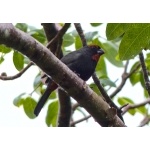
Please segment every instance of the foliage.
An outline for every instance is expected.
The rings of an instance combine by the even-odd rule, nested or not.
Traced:
[[[129,73],[133,71],[139,63],[139,61],[135,61],[137,57],[136,57],[143,49],[145,54],[145,63],[149,73],[150,71],[150,54],[148,49],[150,48],[150,24],[146,23],[141,24],[131,23],[108,23],[106,26],[106,38],[96,29],[101,27],[104,24],[98,23],[91,23],[91,28],[95,29],[95,31],[91,31],[85,32],[85,37],[89,45],[90,44],[97,44],[105,51],[105,55],[101,57],[100,61],[99,61],[96,69],[96,73],[100,80],[100,81],[109,94],[111,90],[115,90],[118,87],[119,83],[114,80],[120,78],[121,74],[116,74],[116,79],[112,79],[110,74],[111,70],[110,65],[111,63],[111,67],[117,68],[123,72],[124,70],[124,65],[126,62],[126,60],[130,60],[131,64],[129,65],[131,66],[128,72]],[[33,113],[35,107],[37,103],[35,98],[29,94],[25,93],[19,95],[19,92],[18,95],[14,100],[14,105],[18,107],[23,106],[24,112],[29,118],[34,119],[35,117]],[[5,56],[13,52],[12,60],[15,67],[18,71],[21,71],[29,60],[24,56],[18,52],[9,48],[4,45],[0,45],[0,65],[5,61]],[[80,37],[74,29],[68,32],[63,36],[63,40],[62,47],[64,54],[75,49],[78,49],[82,47],[82,43]],[[55,90],[49,98],[51,100],[49,105],[46,109],[48,108],[47,114],[45,119],[47,126],[57,126],[58,107],[59,109],[58,97]],[[38,29],[23,23],[19,23],[15,25],[19,29],[29,34],[41,43],[46,45],[47,40],[43,29]],[[128,78],[132,86],[136,86],[139,82],[141,86],[141,90],[143,90],[143,97],[149,97],[145,89],[145,85],[142,71],[140,67]],[[34,92],[40,97],[44,90],[45,90],[45,86],[41,82],[41,76],[39,72],[35,78],[33,86],[35,90]],[[133,99],[129,98],[127,93],[127,95],[122,95],[122,97],[117,98],[118,105],[122,106],[128,103],[130,104],[134,104],[137,102]],[[127,111],[130,115],[134,115],[138,112],[144,116],[148,112],[148,108],[145,106],[143,106],[138,108]],[[95,83],[89,83],[90,86],[97,94],[101,94],[98,89]],[[81,108],[78,108],[80,113],[84,114]]]

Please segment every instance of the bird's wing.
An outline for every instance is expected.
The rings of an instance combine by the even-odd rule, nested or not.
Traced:
[[[83,55],[80,51],[79,49],[77,53],[77,51],[72,52],[65,56],[61,59],[62,62],[67,65],[71,64],[81,58]]]

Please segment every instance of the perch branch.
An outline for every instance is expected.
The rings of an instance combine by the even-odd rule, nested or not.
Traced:
[[[144,78],[145,84],[146,89],[150,97],[150,81],[149,81],[147,69],[144,61],[144,57],[142,52],[140,52],[139,56],[142,69]]]
[[[3,80],[13,80],[17,78],[18,78],[23,75],[23,73],[29,69],[29,68],[35,63],[31,62],[17,74],[13,76],[0,76],[0,79]]]

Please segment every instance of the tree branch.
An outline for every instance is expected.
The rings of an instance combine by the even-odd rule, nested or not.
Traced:
[[[125,65],[124,71],[122,75],[122,80],[120,84],[110,96],[110,98],[112,98],[121,91],[125,84],[128,78],[135,72],[139,69],[140,65],[139,63],[135,68],[136,69],[134,69],[129,73],[127,73],[127,69],[129,62],[127,61]]]
[[[49,48],[57,57],[58,58],[64,57],[63,56],[62,50],[61,48],[62,44],[62,40],[63,36],[67,30],[67,26],[69,29],[69,25],[67,24],[65,24],[62,28],[58,26],[56,28],[56,24],[52,26],[52,25],[43,23],[44,30],[46,34],[47,38],[49,42],[50,43]],[[58,125],[58,127],[69,127],[70,123],[71,114],[71,103],[70,98],[63,90],[59,89],[58,91],[59,101],[60,108],[59,108]],[[53,35],[54,36],[49,37],[52,31]],[[53,40],[54,39],[56,40]]]
[[[113,120],[110,120],[107,116],[107,112],[110,108],[108,104],[99,96],[93,91],[92,91],[88,85],[73,72],[64,64],[57,58],[45,47],[44,46],[29,35],[17,29],[11,24],[0,24],[0,44],[5,44],[6,46],[11,47],[17,50],[28,57],[48,75],[52,77],[54,81],[58,84],[83,107],[87,110],[101,126],[109,126],[110,123],[113,126],[123,127],[125,126],[123,122],[116,116],[114,116]]]
[[[70,125],[70,120],[72,112],[70,111],[72,110],[71,107],[71,102],[70,98],[67,93],[66,93],[62,90],[59,89],[58,95],[59,97],[59,102],[60,106],[59,111],[58,123],[58,127],[69,127]]]
[[[91,117],[91,115],[89,115],[85,117],[76,121],[72,122],[71,121],[71,126],[75,126],[75,125],[84,121],[85,121]]]
[[[0,76],[0,79],[3,80],[13,80],[17,78],[18,78],[23,75],[23,73],[29,69],[29,68],[35,63],[31,62],[17,74],[13,76]]]
[[[92,77],[94,82],[97,86],[99,90],[104,98],[105,101],[112,107],[116,108],[117,109],[117,113],[120,119],[124,122],[121,114],[122,112],[113,102],[107,94],[103,87],[102,86],[96,74],[97,73],[93,73]],[[81,27],[80,23],[76,23],[74,24],[79,35],[81,39],[82,43],[83,46],[87,45],[87,43],[85,37],[83,33],[82,27]]]
[[[92,76],[93,79],[99,90],[104,98],[104,99],[109,105],[117,110],[117,114],[120,119],[124,122],[123,118],[121,112],[122,114],[122,110],[118,108],[110,98],[101,84],[97,76],[96,77],[96,73],[95,72]]]
[[[57,34],[47,45],[48,49],[49,48],[51,44],[55,43],[55,42],[60,40],[60,38],[61,40],[63,36],[66,32],[70,26],[70,23],[65,23],[65,24],[60,30]]]
[[[149,123],[150,121],[150,116],[146,115],[143,119],[138,127],[142,127]]]
[[[139,56],[142,69],[144,78],[145,84],[146,89],[150,97],[150,82],[148,76],[148,74],[144,60],[144,57],[142,52],[140,52]]]
[[[84,46],[88,45],[87,44],[83,31],[81,26],[80,23],[74,23],[76,29],[81,39],[83,47]]]
[[[137,108],[143,106],[147,104],[150,104],[150,99],[147,100],[138,104],[130,104],[125,107],[124,108],[122,114],[123,116],[128,110]]]

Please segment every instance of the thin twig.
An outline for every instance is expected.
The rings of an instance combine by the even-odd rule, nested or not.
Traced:
[[[146,115],[143,119],[138,127],[142,127],[146,125],[150,122],[150,116]]]
[[[13,76],[0,76],[0,79],[3,80],[13,80],[17,78],[18,78],[23,75],[23,73],[29,69],[29,68],[35,63],[31,62],[17,74]]]
[[[124,108],[122,114],[123,116],[128,110],[137,108],[143,106],[147,104],[150,104],[150,99],[147,100],[138,104],[130,104],[125,107]]]
[[[146,89],[150,97],[150,81],[148,77],[148,74],[146,66],[144,61],[144,57],[142,52],[140,52],[139,56],[142,69],[145,83]]]
[[[136,69],[134,69],[129,73],[125,72],[127,71],[127,69],[129,62],[126,62],[125,68],[123,73],[122,76],[122,80],[120,84],[110,96],[110,98],[112,98],[121,91],[125,84],[128,78],[135,72],[139,69],[140,65],[139,63],[135,68]]]
[[[81,26],[80,23],[74,23],[76,29],[81,39],[83,47],[84,46],[88,45],[87,44],[86,39],[85,37]]]
[[[57,34],[47,45],[46,47],[49,48],[52,43],[54,43],[59,39],[63,37],[63,36],[66,32],[70,26],[70,23],[65,23],[65,24]]]
[[[73,122],[72,121],[70,125],[72,126],[76,126],[75,125],[84,121],[90,118],[92,116],[91,115],[87,116],[83,118]]]
[[[123,121],[123,119],[121,113],[122,113],[121,109],[118,108],[110,98],[104,89],[99,80],[97,76],[96,77],[96,73],[95,72],[92,76],[93,79],[95,84],[96,84],[99,90],[104,98],[104,99],[109,105],[117,110],[117,114],[119,118]]]
[[[107,94],[103,87],[102,86],[97,76],[96,77],[96,73],[93,73],[92,77],[94,81],[94,82],[97,86],[99,90],[102,94],[102,95],[106,101],[110,106],[115,108],[117,110],[117,114],[122,121],[123,121],[123,119],[121,113],[122,113],[121,109],[118,108],[113,102]],[[87,45],[87,43],[85,37],[83,33],[82,27],[81,27],[80,23],[76,23],[74,24],[79,35],[81,39],[82,43],[83,46]]]

